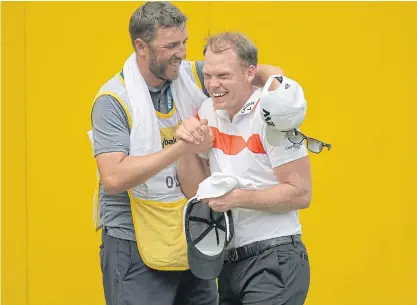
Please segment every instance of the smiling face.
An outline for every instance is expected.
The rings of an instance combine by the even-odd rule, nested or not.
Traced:
[[[213,105],[217,109],[227,110],[232,117],[242,108],[252,93],[252,87],[251,83],[255,75],[256,69],[253,65],[247,66],[240,58],[231,45],[230,45],[221,52],[215,52],[209,47],[207,48],[204,61],[203,74],[204,72],[204,84],[210,95],[213,101]]]
[[[179,75],[179,68],[182,60],[186,59],[186,43],[188,39],[188,30],[184,27],[173,27],[169,28],[157,28],[155,39],[150,43],[146,44],[147,46],[144,50],[144,54],[143,54],[149,70],[156,78],[166,81],[175,80]]]
[[[132,43],[135,50],[139,69],[148,85],[156,87],[160,86],[166,81],[175,80],[179,75],[179,69],[181,61],[186,58],[186,42],[188,38],[188,33],[186,27],[187,17],[174,5],[168,2],[154,1],[156,2],[148,2],[137,9],[132,15],[129,24],[129,31]]]

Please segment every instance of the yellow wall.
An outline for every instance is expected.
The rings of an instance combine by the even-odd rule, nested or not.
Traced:
[[[278,65],[303,85],[309,104],[308,115],[302,130],[333,144],[333,149],[320,155],[311,155],[314,184],[312,206],[301,214],[305,239],[311,259],[312,281],[307,305],[417,305],[417,142],[416,138],[417,90],[417,3],[272,3],[180,2],[179,7],[190,17],[188,58],[199,59],[206,34],[224,30],[238,29],[254,39],[260,50],[260,62]],[[100,274],[98,250],[100,239],[92,230],[91,203],[94,180],[94,162],[86,133],[90,126],[90,106],[97,89],[120,68],[131,51],[128,33],[128,21],[138,2],[115,3],[6,3],[2,2],[2,252],[2,305],[104,305]]]
[[[1,102],[1,124],[2,158],[1,163],[2,177],[1,181],[2,221],[1,233],[2,251],[2,270],[1,278],[2,304],[26,305],[26,291],[27,241],[26,237],[27,229],[26,219],[27,201],[26,158],[27,134],[25,94],[24,90],[27,79],[25,75],[25,46],[24,13],[25,5],[21,3],[6,4],[2,3],[1,26],[2,30],[1,35],[2,52],[1,65],[2,70],[1,81]]]

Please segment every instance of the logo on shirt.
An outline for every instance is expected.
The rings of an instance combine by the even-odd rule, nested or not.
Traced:
[[[289,89],[291,85],[287,83],[285,84],[285,88],[287,91],[288,87]]]
[[[255,101],[251,101],[251,102],[246,104],[242,109],[240,113],[243,114],[246,112],[251,111],[252,109],[252,107],[255,103]]]
[[[160,137],[162,148],[164,148],[177,142],[177,138],[175,136],[175,132],[181,122],[180,121],[177,125],[160,128]]]
[[[168,87],[167,103],[168,112],[170,112],[173,108],[173,100],[172,96],[171,89],[172,88]]]
[[[171,139],[165,139],[167,138],[162,139],[161,144],[162,144],[162,148],[163,148],[168,145],[171,145],[176,143],[177,139],[175,137]]]
[[[293,144],[290,146],[285,147],[285,150],[290,150],[292,149],[299,150],[302,144],[303,143],[298,143],[300,144]]]

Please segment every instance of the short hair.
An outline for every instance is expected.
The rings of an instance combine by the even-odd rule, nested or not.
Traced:
[[[154,41],[156,34],[157,27],[167,28],[176,27],[182,27],[186,25],[187,18],[177,7],[170,3],[158,1],[159,2],[148,2],[137,9],[131,16],[129,24],[129,31],[133,47],[135,48],[135,41],[138,37],[147,43]]]
[[[257,66],[258,58],[258,51],[255,45],[251,40],[241,33],[237,32],[222,32],[224,33],[217,34],[208,38],[206,44],[204,48],[203,54],[205,55],[208,48],[214,53],[219,53],[231,48],[235,51],[238,56],[242,61],[247,68],[251,65]]]

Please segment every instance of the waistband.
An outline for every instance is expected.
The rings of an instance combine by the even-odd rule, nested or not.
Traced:
[[[224,258],[225,262],[231,262],[241,260],[253,256],[257,255],[267,250],[275,247],[281,245],[290,244],[294,244],[294,245],[302,243],[301,237],[300,233],[296,235],[284,236],[251,243],[237,248],[233,248],[226,250]]]

